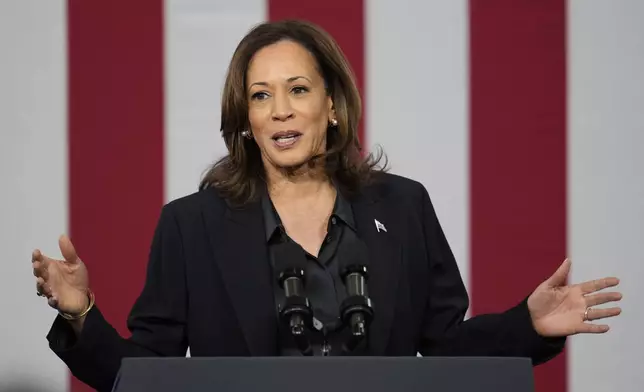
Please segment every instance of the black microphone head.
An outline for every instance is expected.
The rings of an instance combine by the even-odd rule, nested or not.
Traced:
[[[291,241],[287,241],[274,245],[271,248],[273,253],[274,267],[276,277],[280,282],[289,277],[298,277],[304,280],[304,271],[307,260],[303,249],[298,244]]]
[[[366,244],[361,240],[359,239],[347,244],[342,247],[341,252],[338,253],[340,275],[344,278],[348,274],[354,272],[359,272],[367,278],[368,256],[368,249]]]

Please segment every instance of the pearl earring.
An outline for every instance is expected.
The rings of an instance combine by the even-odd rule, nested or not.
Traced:
[[[331,120],[331,122],[332,126],[336,127],[338,124],[337,118],[336,120],[335,118]]]
[[[250,132],[251,131],[245,130],[241,132],[241,135],[246,138],[249,139],[252,137]]]

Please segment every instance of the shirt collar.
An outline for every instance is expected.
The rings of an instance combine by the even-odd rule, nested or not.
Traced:
[[[265,189],[262,196],[261,201],[265,227],[266,239],[268,242],[278,232],[283,231],[281,220],[268,194],[268,191]],[[350,202],[342,193],[337,186],[337,192],[331,219],[338,219],[355,231],[356,231],[352,208]]]

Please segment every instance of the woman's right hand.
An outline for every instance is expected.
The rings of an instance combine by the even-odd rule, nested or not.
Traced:
[[[46,297],[50,306],[61,312],[75,316],[85,311],[89,305],[88,291],[89,281],[87,268],[78,256],[73,245],[67,236],[60,236],[59,241],[59,247],[64,260],[53,259],[44,255],[37,249],[32,252],[32,261],[33,273],[36,278],[36,286],[38,294]]]

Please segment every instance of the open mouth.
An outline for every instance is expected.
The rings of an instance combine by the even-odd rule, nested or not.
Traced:
[[[274,142],[277,147],[282,148],[290,147],[298,141],[302,135],[299,131],[283,131],[277,133],[272,136]]]

